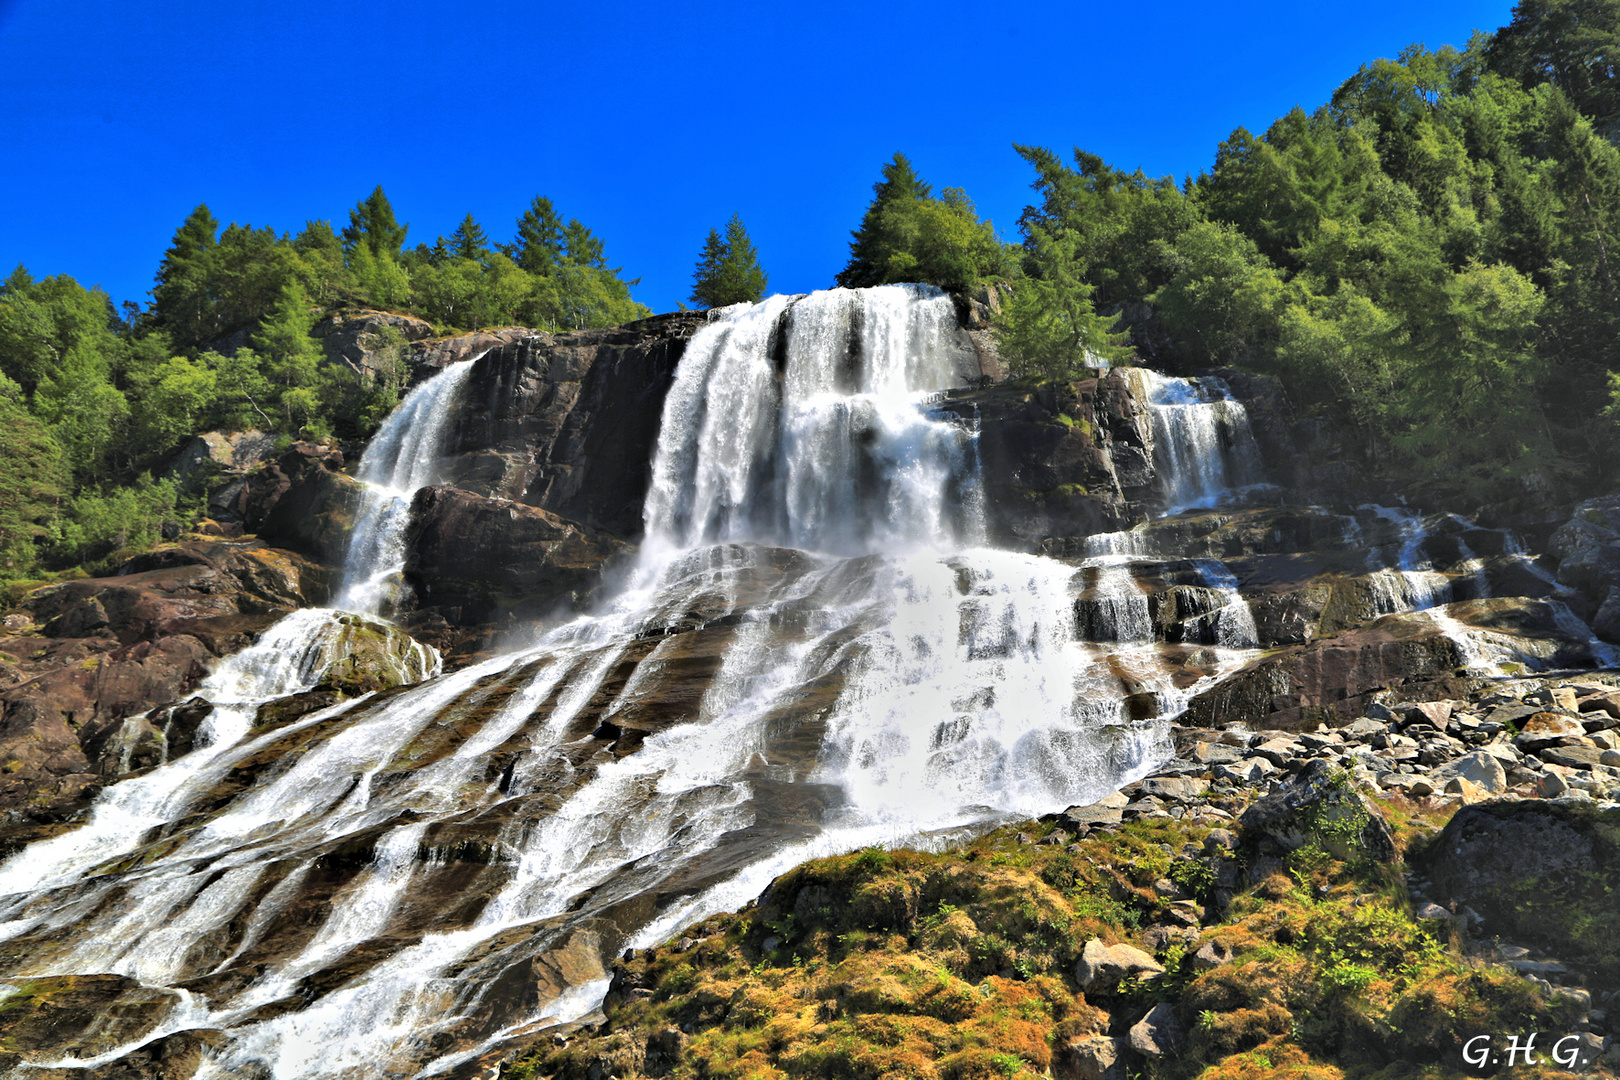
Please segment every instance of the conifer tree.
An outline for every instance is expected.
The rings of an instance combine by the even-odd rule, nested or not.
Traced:
[[[397,222],[391,206],[380,184],[369,196],[350,211],[350,225],[344,228],[342,234],[345,251],[352,254],[356,245],[363,242],[374,258],[397,260],[410,226]]]
[[[549,199],[538,195],[533,198],[529,209],[517,220],[517,236],[513,244],[502,246],[501,250],[523,270],[539,276],[550,276],[556,272],[563,246],[563,224]]]
[[[758,262],[757,253],[738,214],[733,214],[726,226],[724,237],[718,230],[710,230],[694,274],[694,286],[690,298],[693,303],[706,308],[720,307],[738,303],[758,301],[765,295],[768,279]]]
[[[176,344],[184,349],[217,335],[216,308],[219,286],[218,222],[205,204],[198,204],[178,230],[160,265],[153,291],[152,313],[155,323],[169,331]]]
[[[490,253],[487,235],[483,229],[469,212],[452,235],[450,244],[452,252],[456,257],[482,262]]]

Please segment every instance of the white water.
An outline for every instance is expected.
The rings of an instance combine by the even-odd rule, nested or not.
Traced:
[[[1145,598],[1118,591],[1117,622],[1131,647],[1107,650],[1075,639],[1070,566],[983,547],[972,431],[929,414],[927,395],[960,381],[950,300],[932,289],[888,287],[772,300],[728,310],[691,340],[667,400],[646,508],[647,544],[629,587],[600,612],[553,631],[534,645],[370,704],[348,703],[255,738],[243,723],[211,732],[214,747],[111,789],[102,803],[133,808],[20,854],[6,918],[13,933],[68,926],[120,890],[79,936],[37,958],[31,973],[111,969],[160,983],[182,974],[189,936],[244,927],[218,972],[259,943],[313,873],[311,849],[372,834],[372,863],[341,887],[313,938],[243,989],[176,1014],[170,1022],[227,1029],[233,1042],[206,1062],[198,1076],[231,1077],[260,1064],[276,1079],[381,1075],[389,1061],[423,1061],[424,1040],[474,1012],[485,984],[457,973],[486,957],[503,934],[566,916],[580,897],[628,878],[651,884],[760,821],[759,781],[829,784],[843,793],[806,837],[743,859],[734,875],[674,907],[644,932],[727,907],[796,860],[877,843],[924,843],[939,831],[1094,799],[1144,772],[1169,751],[1165,724],[1126,718],[1126,694],[1149,695],[1171,713],[1198,687],[1176,691],[1145,626]],[[737,616],[719,666],[688,719],[650,734],[634,754],[602,762],[548,814],[516,813],[493,842],[500,884],[470,924],[407,943],[353,979],[269,1020],[253,1020],[254,1009],[307,992],[307,980],[397,925],[432,866],[418,858],[428,820],[524,798],[567,769],[568,733],[632,645],[702,607]],[[343,594],[346,605],[382,611],[400,563],[404,513],[417,486],[436,478],[439,446],[466,364],[417,389],[380,433],[360,472],[375,488],[357,529]],[[136,879],[106,873],[84,892],[67,894],[276,738],[304,729],[328,733],[141,864]],[[444,758],[399,773],[414,741],[458,702],[495,679],[519,680],[509,697]],[[771,760],[767,719],[803,711],[803,689],[842,670],[843,687],[826,702],[822,751],[813,766]],[[1225,426],[1165,420],[1165,471],[1174,490],[1214,499],[1228,485],[1224,470],[1178,487],[1174,475],[1205,436],[1232,439],[1234,412],[1224,407]],[[237,667],[244,703],[295,688],[314,671],[267,635],[265,655]],[[655,645],[601,716],[632,708],[660,665],[685,646],[677,634]],[[488,779],[485,755],[514,738],[544,700],[548,718],[499,782]],[[589,987],[574,987],[517,1021],[587,1010]],[[250,899],[271,858],[297,862],[254,908]],[[1219,623],[1222,644],[1252,645],[1236,603]],[[801,549],[800,569],[782,573],[764,545]],[[308,636],[332,614],[309,612],[278,625]]]
[[[412,498],[418,489],[439,482],[443,439],[454,417],[458,397],[478,356],[449,366],[413,389],[382,426],[363,454],[357,478],[367,485],[350,541],[336,607],[346,610],[370,614],[381,614],[396,600],[397,575],[405,563],[404,537]]]
[[[1141,380],[1143,396],[1149,403],[1154,435],[1154,461],[1162,482],[1168,513],[1214,506],[1228,499],[1233,491],[1259,479],[1260,459],[1243,404],[1232,398],[1223,381],[1210,375],[1196,380],[1167,377],[1146,369],[1132,369],[1132,377]]]

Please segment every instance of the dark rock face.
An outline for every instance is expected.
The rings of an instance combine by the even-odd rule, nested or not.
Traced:
[[[482,330],[461,336],[414,342],[407,350],[405,359],[413,383],[422,380],[455,363],[476,357],[498,346],[512,344],[534,334],[534,330],[521,327],[509,327],[490,330]]]
[[[1151,427],[1145,408],[1122,373],[1111,370],[1093,378],[1036,390],[1005,384],[970,392],[954,392],[939,409],[980,427],[979,449],[991,539],[995,543],[1031,551],[1051,536],[1079,536],[1121,528],[1136,516],[1136,502],[1151,497],[1155,478],[1151,448]]]
[[[264,465],[248,477],[236,503],[245,528],[267,542],[290,549],[331,566],[341,565],[364,489],[359,482],[341,473],[345,461],[340,451],[321,445],[300,443],[274,461]]]
[[[478,360],[467,386],[449,453],[462,458],[450,470],[449,482],[485,495],[513,499],[621,536],[634,537],[641,531],[641,510],[666,394],[687,341],[706,321],[704,313],[675,313],[616,328],[555,335],[535,333],[516,342],[497,346]]]
[[[1553,533],[1548,544],[1548,552],[1559,560],[1556,580],[1577,590],[1587,598],[1592,609],[1603,613],[1594,619],[1594,629],[1610,640],[1620,641],[1620,598],[1615,597],[1615,590],[1620,587],[1620,494],[1588,500],[1577,506],[1571,518]]]
[[[257,546],[192,542],[142,555],[124,565],[116,577],[68,582],[36,591],[26,601],[33,623],[15,636],[0,638],[0,651],[27,658],[10,667],[11,684],[0,691],[0,815],[14,826],[54,824],[81,807],[103,782],[163,760],[166,739],[160,729],[139,714],[180,700],[194,689],[216,657],[241,649],[267,624],[307,602],[302,580],[306,567],[289,554]],[[26,828],[8,832],[7,845],[33,838]]]
[[[407,552],[406,579],[415,591],[419,608],[436,612],[453,625],[499,622],[516,617],[542,617],[559,603],[580,609],[598,585],[603,566],[629,548],[622,541],[577,525],[538,508],[504,500],[488,498],[451,487],[437,486],[420,489],[414,500],[406,540]]]

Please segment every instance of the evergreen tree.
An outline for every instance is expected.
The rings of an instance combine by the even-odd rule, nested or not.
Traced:
[[[388,200],[380,184],[369,196],[350,211],[350,224],[342,232],[345,251],[352,254],[356,246],[363,243],[375,259],[397,260],[410,226],[398,223]]]
[[[602,270],[607,269],[603,244],[591,231],[576,219],[571,219],[563,229],[561,259],[568,264]],[[616,268],[613,273],[620,272]]]
[[[308,333],[314,321],[307,298],[296,283],[290,283],[283,289],[276,306],[260,327],[254,341],[269,380],[279,388],[278,398],[282,413],[290,427],[296,430],[321,412],[318,385],[322,352]]]
[[[726,226],[724,238],[717,230],[711,229],[694,272],[694,285],[690,300],[699,307],[710,308],[760,300],[765,294],[769,279],[758,263],[757,253],[738,215],[733,214]]]
[[[26,577],[33,571],[38,559],[40,541],[50,536],[70,489],[61,446],[45,427],[21,405],[19,387],[0,375],[0,578]]]
[[[542,196],[535,196],[529,208],[517,221],[517,236],[513,244],[502,247],[503,252],[515,261],[519,267],[531,274],[547,277],[554,273],[560,261],[564,243],[564,227],[550,200]]]
[[[1072,232],[1051,235],[1037,227],[1030,228],[1030,247],[1037,274],[1015,283],[1013,296],[1006,304],[997,331],[998,344],[1007,355],[1013,375],[1046,381],[1079,378],[1087,368],[1128,361],[1133,353],[1125,344],[1127,334],[1112,329],[1118,318],[1097,315],[1091,300],[1095,287],[1080,279],[1075,251],[1079,239]]]
[[[157,326],[167,329],[178,347],[187,348],[216,337],[220,329],[217,306],[220,266],[217,238],[219,226],[206,204],[200,204],[190,214],[177,232],[160,265],[153,291],[152,317]]]
[[[487,258],[490,253],[487,235],[469,212],[452,235],[450,249],[455,257],[481,262]]]
[[[1547,82],[1559,88],[1611,141],[1620,142],[1620,0],[1519,0],[1509,25],[1497,31],[1484,51],[1489,68],[1532,87]]]
[[[882,180],[873,186],[875,197],[852,236],[850,262],[836,277],[837,284],[848,288],[907,282],[932,284],[955,291],[965,290],[980,278],[997,275],[1006,269],[1005,246],[998,241],[990,223],[979,219],[962,189],[947,188],[938,200],[930,197],[931,187],[918,176],[904,154],[898,154],[882,168]]]

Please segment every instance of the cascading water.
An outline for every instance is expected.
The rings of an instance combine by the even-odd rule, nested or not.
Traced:
[[[439,480],[440,454],[447,427],[453,421],[456,400],[478,357],[452,364],[414,389],[381,427],[362,457],[357,478],[367,485],[350,540],[336,606],[344,610],[380,615],[392,600],[398,573],[405,563],[404,536],[414,492]]]
[[[1133,369],[1132,375],[1141,382],[1152,418],[1155,464],[1163,486],[1168,513],[1213,506],[1231,497],[1233,490],[1257,480],[1260,467],[1260,455],[1249,426],[1245,407],[1232,397],[1224,382],[1210,375],[1197,380],[1167,377],[1146,369]]]
[[[555,629],[530,646],[408,689],[275,721],[246,716],[203,750],[110,790],[89,826],[25,850],[0,870],[8,978],[111,971],[176,990],[171,1016],[105,1058],[185,1028],[219,1029],[224,1041],[204,1051],[198,1077],[306,1078],[437,1075],[546,1018],[589,1012],[606,986],[592,958],[738,902],[796,861],[876,843],[928,843],[946,831],[1097,798],[1169,753],[1164,722],[1141,718],[1143,700],[1173,711],[1193,691],[1173,684],[1135,597],[1107,583],[1124,645],[1101,647],[1076,634],[1074,607],[1085,569],[984,547],[973,431],[929,413],[927,395],[969,379],[950,300],[932,288],[892,287],[774,299],[725,311],[691,340],[667,399],[646,506],[647,541],[628,587],[596,613]],[[379,436],[360,474],[381,488],[358,529],[343,592],[345,604],[380,610],[397,556],[402,503],[428,479],[464,365],[417,389]],[[534,973],[565,953],[568,979],[536,986]],[[1220,642],[1248,648],[1252,636],[1220,616]]]

